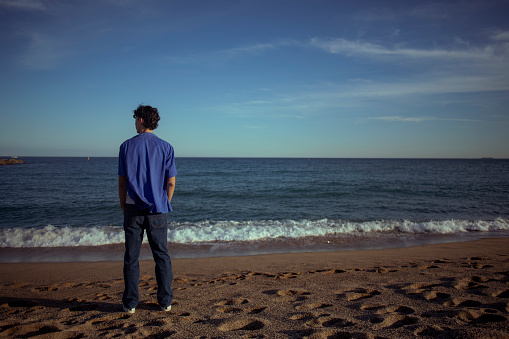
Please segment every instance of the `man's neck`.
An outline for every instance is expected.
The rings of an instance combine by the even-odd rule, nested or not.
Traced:
[[[153,130],[146,128],[144,128],[142,129],[137,133],[153,133]]]

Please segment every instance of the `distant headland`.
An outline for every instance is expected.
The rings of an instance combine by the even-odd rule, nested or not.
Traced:
[[[0,159],[0,165],[13,165],[25,163],[24,161],[19,159],[12,158],[10,159]]]

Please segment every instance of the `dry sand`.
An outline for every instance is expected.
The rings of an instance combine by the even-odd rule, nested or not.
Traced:
[[[174,299],[172,312],[159,312],[155,301],[156,285],[151,261],[141,262],[140,302],[134,315],[121,313],[122,275],[122,262],[19,264],[0,264],[0,337],[77,338],[167,338],[408,338],[412,337],[447,338],[509,338],[509,238],[497,238],[471,242],[430,245],[400,249],[292,254],[173,260]]]

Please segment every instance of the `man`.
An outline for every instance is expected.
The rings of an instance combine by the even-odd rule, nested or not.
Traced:
[[[138,134],[120,145],[118,171],[118,182],[120,206],[124,215],[125,249],[123,272],[125,287],[122,300],[124,312],[134,313],[139,299],[138,289],[140,273],[138,259],[145,230],[155,263],[155,273],[158,286],[157,295],[158,302],[162,311],[170,311],[173,294],[171,290],[171,285],[173,277],[170,257],[167,250],[167,223],[166,214],[172,210],[170,203],[175,189],[175,177],[177,173],[175,166],[173,146],[158,137],[152,131],[157,128],[160,118],[157,108],[140,105],[134,112],[136,130]]]

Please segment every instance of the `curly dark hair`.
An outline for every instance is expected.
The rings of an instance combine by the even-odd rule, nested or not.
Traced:
[[[149,129],[152,130],[156,129],[158,126],[158,122],[160,118],[157,108],[146,105],[139,105],[135,111],[134,109],[134,113],[133,117],[135,117],[142,118],[144,127]]]

